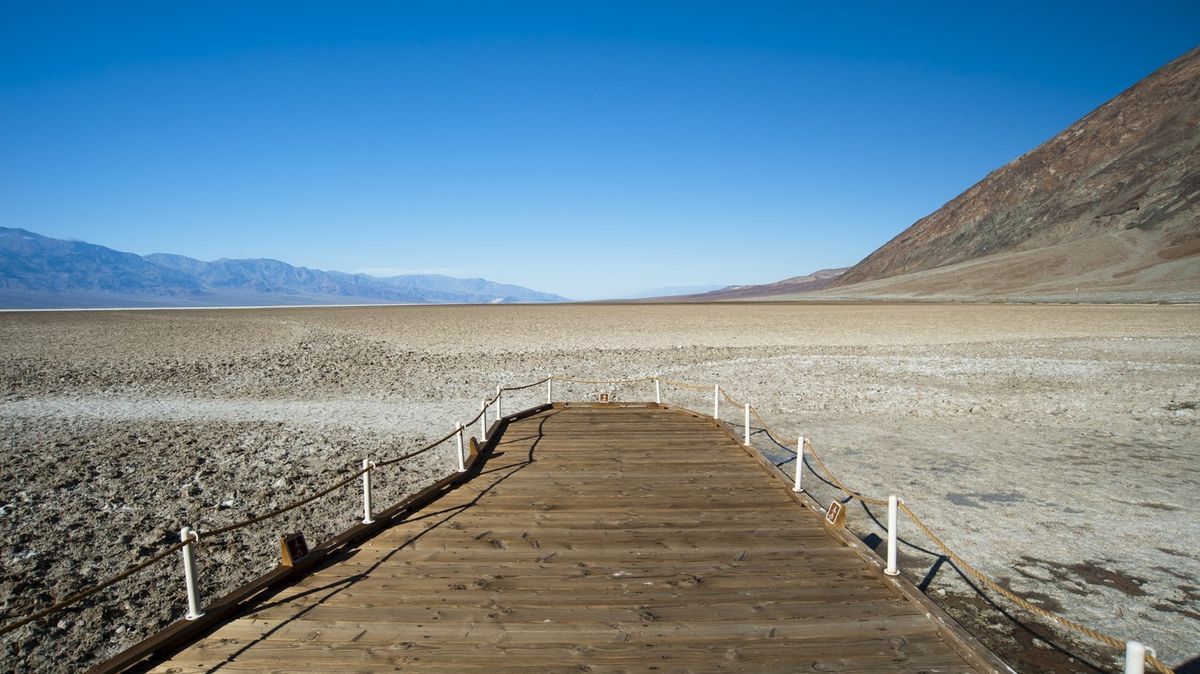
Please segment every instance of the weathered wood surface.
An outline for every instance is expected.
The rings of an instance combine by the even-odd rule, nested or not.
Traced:
[[[152,672],[589,671],[975,672],[943,639],[921,608],[889,589],[855,552],[827,534],[815,513],[801,507],[714,422],[659,408],[567,407],[549,410],[511,424],[479,475],[400,525],[390,528],[339,562],[316,571],[156,667]]]

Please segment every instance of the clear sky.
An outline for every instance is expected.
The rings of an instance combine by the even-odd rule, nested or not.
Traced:
[[[198,258],[269,257],[315,268],[381,274],[424,272],[483,277],[583,299],[614,296],[666,285],[769,282],[821,268],[852,264],[996,168],[1025,152],[1200,41],[1200,2],[879,3],[623,2],[469,3],[156,2],[4,3],[0,10],[0,224],[140,253],[171,252]]]

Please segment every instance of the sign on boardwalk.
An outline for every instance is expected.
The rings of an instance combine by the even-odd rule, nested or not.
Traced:
[[[280,541],[281,545],[282,566],[292,566],[301,559],[309,554],[309,548],[302,532],[295,532],[282,537]]]
[[[830,505],[826,513],[826,521],[830,526],[839,527],[843,525],[845,518],[845,513],[844,506],[840,501],[834,500]]]

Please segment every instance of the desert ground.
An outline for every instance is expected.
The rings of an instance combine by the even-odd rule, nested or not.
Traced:
[[[965,558],[1018,593],[1093,628],[1149,643],[1169,664],[1189,661],[1200,648],[1200,381],[1200,306],[773,304],[488,306],[0,313],[0,622],[9,622],[177,542],[182,524],[209,530],[318,490],[355,470],[365,456],[381,460],[418,447],[473,416],[496,385],[530,382],[549,375],[606,378],[658,376],[700,385],[721,384],[735,398],[750,401],[781,436],[808,436],[826,463],[847,484],[870,495],[898,494]],[[3,637],[2,671],[76,671],[139,640],[185,612],[181,567],[174,557],[82,603]],[[1019,671],[1118,671],[1116,653],[1036,620],[998,599],[1008,617],[982,600],[946,565],[912,547],[903,549],[903,572]],[[315,543],[361,519],[359,486],[353,483],[323,499],[261,526],[201,542],[197,551],[202,593],[214,598],[275,565],[279,533],[301,529]],[[376,477],[376,504],[392,502],[453,470],[452,443]],[[664,402],[710,411],[711,394],[664,386]],[[542,402],[546,391],[540,387],[506,397],[506,412]],[[654,387],[644,384],[609,387],[619,400],[650,400]],[[851,507],[851,527],[862,536],[883,534],[862,508]],[[556,399],[593,399],[599,387],[558,385]],[[805,486],[823,504],[839,495],[809,474]],[[927,550],[931,543],[902,520],[901,537]],[[789,456],[757,433],[755,445],[784,463]],[[741,413],[725,404],[722,417],[737,426]]]

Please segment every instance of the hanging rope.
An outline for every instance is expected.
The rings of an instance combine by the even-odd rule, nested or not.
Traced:
[[[0,637],[27,624],[71,606],[152,565],[156,564],[175,552],[183,548],[187,543],[181,541],[170,546],[147,560],[129,568],[122,572],[102,582],[71,595],[29,615],[0,627]]]
[[[898,506],[936,546],[942,550],[943,554],[976,580],[1030,613],[1053,621],[1062,626],[1119,650],[1124,650],[1126,642],[1066,618],[1032,603],[1000,585],[977,569],[950,548],[901,500]],[[804,438],[806,464],[810,457],[828,478],[827,483],[834,486],[852,498],[865,504],[880,506],[888,506],[888,500],[868,497],[851,489],[836,476],[823,461],[809,439]],[[783,447],[790,449],[755,408],[751,407],[751,414],[771,440]],[[1163,674],[1174,674],[1173,670],[1154,655],[1147,654],[1146,659],[1154,668]],[[722,390],[722,395],[730,402],[736,405],[742,405]]]
[[[546,377],[539,381],[524,385],[507,387],[502,387],[501,391],[518,391],[538,386],[545,383],[553,377]]]

